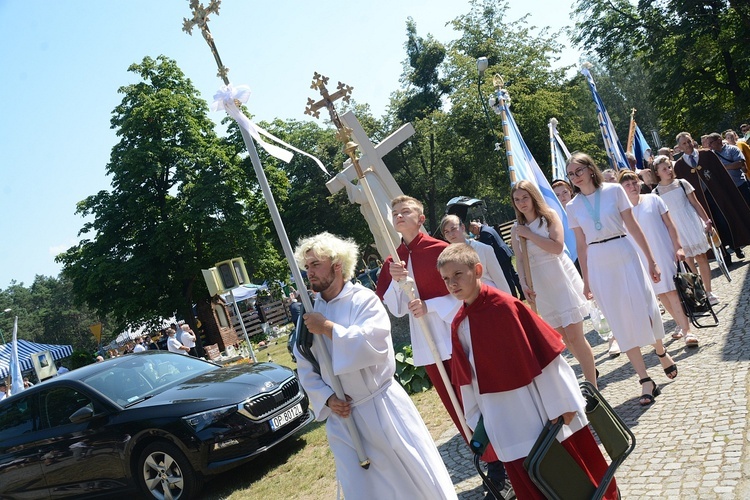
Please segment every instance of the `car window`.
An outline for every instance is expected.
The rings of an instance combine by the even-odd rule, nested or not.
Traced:
[[[32,408],[32,398],[28,397],[4,403],[0,406],[0,442],[22,434],[34,430],[38,427],[35,413]]]
[[[90,398],[71,388],[67,387],[58,387],[41,393],[41,408],[42,424],[44,428],[52,428],[71,424],[70,416],[83,407],[88,406],[93,410],[93,404]]]

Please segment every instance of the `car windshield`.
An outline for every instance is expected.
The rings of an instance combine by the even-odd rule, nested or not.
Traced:
[[[84,382],[119,404],[124,406],[134,403],[162,390],[166,387],[175,383],[193,378],[203,373],[220,368],[215,365],[190,356],[173,354],[153,355],[140,355],[136,354],[127,356],[107,369],[83,379]]]

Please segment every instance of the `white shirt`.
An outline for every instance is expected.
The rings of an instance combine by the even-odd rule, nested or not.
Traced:
[[[191,348],[195,347],[195,335],[188,331],[183,330],[180,335],[179,341],[186,347]]]
[[[176,337],[176,335],[170,335],[167,342],[167,346],[169,351],[186,355],[189,353],[181,348],[183,346]]]
[[[481,280],[490,286],[496,288],[509,294],[512,294],[508,283],[501,266],[497,259],[493,247],[484,243],[470,239],[465,241],[477,252],[484,271]]]
[[[135,353],[143,352],[147,349],[141,344],[136,344],[133,349],[134,354]]]
[[[580,227],[584,233],[587,244],[626,234],[626,229],[621,214],[625,210],[633,208],[621,184],[603,183],[598,190],[589,195],[579,194],[566,205],[569,227],[571,228]],[[596,201],[597,193],[600,193],[599,208],[600,213],[596,214]],[[596,229],[595,215],[597,215],[602,228]],[[584,199],[588,200],[589,206],[585,203]]]

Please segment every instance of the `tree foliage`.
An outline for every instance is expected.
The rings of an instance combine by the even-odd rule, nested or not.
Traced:
[[[93,353],[98,345],[89,328],[93,324],[101,321],[103,325],[103,344],[108,343],[118,333],[111,329],[107,318],[100,318],[87,307],[75,304],[72,282],[61,276],[57,278],[37,275],[31,286],[27,287],[20,283],[13,282],[7,289],[0,291],[0,310],[12,309],[6,313],[0,314],[0,331],[4,340],[11,342],[14,316],[18,316],[18,338],[40,343],[67,345]]]
[[[580,46],[593,51],[610,66],[626,69],[640,63],[649,75],[651,98],[661,117],[663,131],[670,136],[679,131],[710,132],[736,125],[750,114],[750,48],[746,42],[750,37],[750,4],[740,0],[672,0],[640,1],[636,5],[627,0],[578,0],[575,5],[576,26],[572,38]]]
[[[192,322],[192,307],[196,300],[208,296],[200,271],[210,267],[217,261],[239,256],[246,258],[251,276],[279,261],[268,239],[268,228],[256,219],[262,203],[241,167],[238,154],[216,136],[213,123],[207,116],[207,106],[173,60],[161,56],[154,60],[148,57],[128,69],[142,80],[121,88],[122,102],[115,108],[111,122],[120,140],[113,148],[106,172],[112,176],[112,189],[92,195],[78,204],[77,214],[94,219],[85,223],[80,232],[83,239],[57,259],[63,264],[63,275],[71,280],[79,298],[102,315],[110,314],[123,326],[171,316],[176,312]],[[264,266],[263,258],[273,262]]]

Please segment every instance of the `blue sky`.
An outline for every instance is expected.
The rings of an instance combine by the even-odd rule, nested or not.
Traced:
[[[37,274],[57,277],[61,269],[53,257],[77,242],[77,235],[85,220],[75,214],[76,204],[88,196],[111,187],[104,170],[117,137],[110,127],[111,112],[121,99],[116,89],[137,80],[126,68],[146,56],[164,55],[174,59],[209,103],[221,85],[210,50],[197,30],[190,36],[181,31],[183,17],[190,17],[189,0],[0,0],[0,43],[2,47],[0,93],[0,290],[5,288],[14,280],[29,287]],[[445,24],[470,9],[467,0],[390,0],[347,2],[326,0],[261,2],[245,0],[223,0],[219,16],[213,16],[209,25],[232,83],[249,85],[253,92],[247,105],[257,120],[308,119],[303,113],[307,97],[315,97],[309,86],[314,71],[354,86],[354,100],[369,104],[376,117],[384,114],[390,93],[398,88],[404,59],[405,23],[408,16],[414,17],[420,36],[430,33],[445,44],[456,36]],[[530,13],[530,25],[556,30],[570,24],[568,3],[546,0],[531,3],[511,0],[510,20]],[[576,64],[578,53],[567,50],[559,64]],[[213,112],[210,117],[218,123],[224,116]]]

